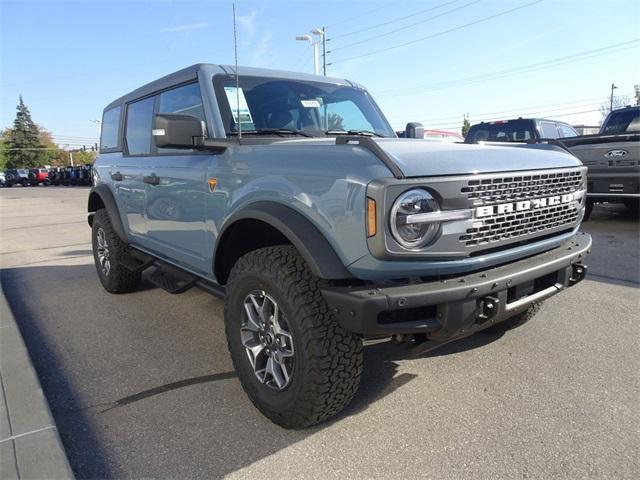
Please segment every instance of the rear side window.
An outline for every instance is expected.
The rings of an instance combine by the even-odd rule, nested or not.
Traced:
[[[567,137],[571,137],[578,136],[578,133],[571,127],[567,125],[562,124],[558,124],[558,128],[560,132],[561,137],[565,138]]]
[[[542,131],[542,138],[545,138],[554,139],[558,138],[558,131],[557,131],[555,123],[547,122],[542,121],[544,122],[540,122]]]
[[[126,134],[125,136],[129,155],[145,155],[150,154],[151,148],[151,132],[155,97],[151,97],[129,104],[127,108],[126,129]]]
[[[118,147],[118,140],[119,124],[121,109],[122,108],[119,106],[104,112],[101,127],[101,137],[100,142],[101,146],[101,150],[106,150],[116,148]]]

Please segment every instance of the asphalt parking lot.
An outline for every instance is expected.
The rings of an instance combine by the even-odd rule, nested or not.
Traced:
[[[305,431],[286,431],[268,422],[249,402],[233,373],[223,333],[222,302],[196,289],[176,297],[149,286],[138,292],[120,296],[107,295],[97,280],[90,249],[90,231],[84,214],[88,189],[57,187],[0,189],[2,286],[16,317],[47,397],[76,477],[185,477],[372,478],[636,478],[640,469],[640,418],[639,339],[640,270],[638,221],[617,206],[597,207],[585,228],[595,237],[587,281],[549,300],[535,321],[502,336],[476,335],[417,359],[407,359],[402,348],[385,343],[366,347],[363,383],[354,403],[335,420]]]

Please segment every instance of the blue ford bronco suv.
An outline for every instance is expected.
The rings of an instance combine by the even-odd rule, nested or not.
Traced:
[[[530,319],[545,299],[583,280],[587,269],[582,262],[591,249],[591,237],[578,231],[585,207],[586,168],[567,151],[553,144],[509,146],[441,144],[421,140],[421,125],[408,123],[405,138],[398,138],[366,89],[348,80],[252,68],[199,64],[164,77],[111,102],[103,112],[100,153],[95,164],[88,208],[97,275],[108,293],[133,292],[143,279],[175,294],[196,286],[224,299],[228,348],[240,382],[255,406],[272,421],[286,428],[304,428],[331,417],[348,405],[358,387],[363,368],[363,340],[389,338],[406,344],[415,355],[480,330],[507,330]]]

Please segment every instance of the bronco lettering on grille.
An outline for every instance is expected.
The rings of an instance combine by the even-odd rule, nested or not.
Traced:
[[[495,215],[499,215],[530,210],[568,203],[575,199],[575,194],[573,193],[566,194],[541,198],[520,201],[511,203],[507,203],[490,206],[484,206],[476,208],[475,213],[476,218],[482,218]]]

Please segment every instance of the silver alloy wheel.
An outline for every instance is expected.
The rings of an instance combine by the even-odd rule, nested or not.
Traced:
[[[111,264],[109,246],[106,239],[106,234],[102,228],[98,228],[96,236],[97,238],[97,254],[101,269],[104,275],[108,276],[110,272]]]
[[[285,389],[289,384],[293,375],[294,357],[293,338],[283,313],[274,299],[265,292],[256,290],[249,293],[244,299],[241,325],[240,330],[241,340],[255,374],[260,382],[278,391]]]

